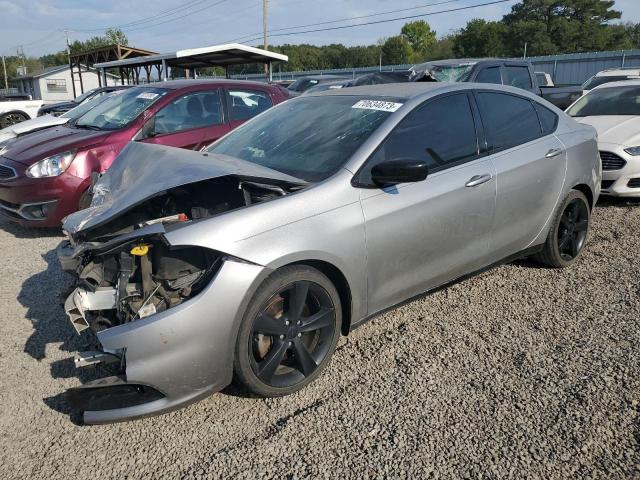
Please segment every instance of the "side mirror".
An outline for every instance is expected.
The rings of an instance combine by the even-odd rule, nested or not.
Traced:
[[[155,117],[150,117],[144,124],[138,136],[137,140],[143,140],[148,138],[152,138],[156,136],[155,125]]]
[[[371,178],[374,183],[379,186],[387,186],[401,183],[418,182],[427,178],[428,172],[428,167],[426,161],[406,158],[401,158],[393,160],[388,160],[380,163],[374,166],[371,171]]]

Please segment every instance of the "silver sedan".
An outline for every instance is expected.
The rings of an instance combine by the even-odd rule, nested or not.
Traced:
[[[76,355],[78,367],[101,364],[114,373],[69,390],[66,398],[90,424],[129,419],[175,409],[226,387],[234,378],[249,391],[262,396],[282,396],[297,391],[317,378],[328,364],[339,338],[381,311],[453,281],[513,259],[530,256],[551,267],[567,267],[577,260],[588,235],[591,211],[600,193],[601,170],[594,128],[576,122],[544,100],[518,89],[480,84],[406,83],[335,90],[293,99],[263,113],[199,153],[132,142],[95,186],[92,207],[68,216],[63,227],[70,239],[57,252],[64,267],[75,272],[76,284],[64,307],[78,333],[97,336],[98,349]]]

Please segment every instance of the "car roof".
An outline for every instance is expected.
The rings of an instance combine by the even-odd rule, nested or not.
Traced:
[[[172,90],[196,86],[217,85],[227,85],[250,86],[263,85],[261,86],[270,87],[268,83],[242,80],[222,79],[180,79],[178,80],[172,80],[160,82],[156,82],[142,85],[135,85],[138,87],[144,87],[170,89]]]
[[[593,88],[592,90],[600,90],[608,88],[628,86],[640,86],[640,79],[628,79],[630,80],[625,80],[605,83]]]
[[[626,75],[631,76],[640,76],[640,68],[624,68],[620,69],[611,69],[602,71],[597,73],[596,76],[617,76],[621,75],[622,76]]]
[[[351,76],[331,74],[324,74],[322,75],[308,75],[296,78],[296,80],[302,80],[306,79],[315,80],[338,80],[348,78],[350,80]]]
[[[542,103],[548,103],[540,97],[528,91],[514,87],[484,83],[460,82],[403,82],[350,87],[349,88],[333,89],[305,95],[306,98],[318,96],[348,96],[390,98],[401,99],[407,102],[413,99],[418,99],[432,96],[436,93],[443,93],[472,90],[492,90],[499,92],[517,95],[537,100]]]

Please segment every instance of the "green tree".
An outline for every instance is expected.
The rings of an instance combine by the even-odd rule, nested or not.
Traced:
[[[505,47],[507,55],[521,55],[526,42],[528,54],[535,55],[614,49],[623,48],[629,44],[629,39],[618,30],[607,23],[621,17],[621,11],[613,10],[614,0],[523,0],[513,6],[510,13],[504,16],[502,22],[506,28]]]
[[[401,28],[401,33],[406,39],[413,51],[413,61],[417,62],[425,60],[429,52],[436,42],[436,32],[431,29],[428,23],[423,20],[420,20],[407,23]]]
[[[382,63],[390,65],[410,63],[413,55],[413,51],[408,41],[401,35],[400,35],[387,38],[381,48],[382,54]]]
[[[473,19],[467,23],[466,27],[459,31],[453,40],[453,50],[456,56],[461,57],[496,57],[504,55],[504,44],[503,46],[505,28],[501,22],[488,22],[482,19]]]
[[[71,53],[78,53],[116,44],[124,45],[128,45],[128,40],[123,31],[117,28],[110,28],[106,30],[105,35],[101,36],[95,36],[85,41],[74,41],[70,46]]]

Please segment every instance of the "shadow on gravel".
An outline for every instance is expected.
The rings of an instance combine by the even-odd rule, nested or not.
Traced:
[[[11,222],[1,217],[0,222],[0,228],[17,238],[32,238],[51,237],[62,236],[62,230],[59,228],[27,228]]]
[[[59,266],[55,249],[54,249],[41,256],[47,264],[47,269],[34,275],[23,283],[17,300],[27,308],[26,318],[32,322],[33,331],[24,346],[24,351],[36,360],[42,360],[45,356],[46,346],[51,343],[62,343],[60,348],[65,351],[75,351],[88,341],[77,335],[67,320],[62,304],[71,279]]]
[[[603,208],[636,207],[640,207],[640,198],[627,198],[621,197],[601,196],[596,204],[596,208]]]

